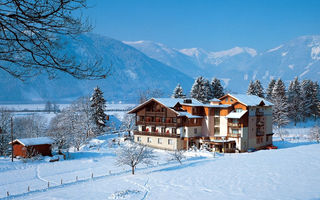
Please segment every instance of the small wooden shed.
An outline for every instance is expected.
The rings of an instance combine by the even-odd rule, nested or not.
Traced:
[[[18,156],[26,158],[35,156],[35,155],[52,156],[51,149],[54,142],[53,138],[47,137],[39,137],[37,138],[29,138],[17,139],[13,141],[13,151],[14,157]]]

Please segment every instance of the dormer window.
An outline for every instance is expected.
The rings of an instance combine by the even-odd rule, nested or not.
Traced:
[[[236,111],[238,113],[242,112],[243,110],[241,108],[237,108]]]

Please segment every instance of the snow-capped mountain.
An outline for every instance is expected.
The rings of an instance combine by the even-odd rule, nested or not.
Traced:
[[[202,75],[208,78],[217,77],[223,80],[227,88],[235,92],[245,92],[250,80],[259,79],[264,83],[265,87],[271,78],[281,78],[287,82],[297,76],[303,79],[308,78],[313,80],[317,80],[320,73],[319,67],[320,53],[320,36],[302,36],[263,52],[259,53],[254,49],[247,47],[235,47],[224,51],[212,52],[199,48],[193,48],[177,50],[173,48],[169,48],[162,44],[151,42],[146,42],[142,41],[136,42],[125,42],[138,49],[144,53],[181,71],[193,77]],[[189,65],[182,65],[187,61],[194,64],[190,70]],[[171,52],[169,56],[162,52]],[[176,52],[183,53],[186,57],[182,56]],[[169,57],[171,62],[166,62]]]
[[[103,58],[102,65],[107,66],[111,66],[111,75],[103,80],[92,81],[84,80],[78,80],[70,76],[62,73],[58,75],[58,79],[50,80],[44,75],[39,76],[25,82],[22,82],[12,77],[0,70],[0,101],[19,101],[68,100],[73,100],[78,97],[91,94],[95,86],[99,85],[105,94],[105,98],[109,101],[118,100],[136,102],[139,93],[147,89],[159,89],[163,91],[166,96],[170,94],[178,82],[186,88],[190,88],[193,81],[190,77],[173,68],[147,56],[134,48],[116,40],[110,38],[92,34],[82,35],[76,40],[66,41],[66,45],[65,51],[84,61],[96,58]]]

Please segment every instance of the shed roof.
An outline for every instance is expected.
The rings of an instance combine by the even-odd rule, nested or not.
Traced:
[[[36,138],[29,138],[17,139],[13,141],[13,143],[17,142],[25,146],[41,145],[44,144],[53,144],[54,142],[54,140],[52,138],[48,137],[40,137]],[[11,142],[10,143],[11,145]]]

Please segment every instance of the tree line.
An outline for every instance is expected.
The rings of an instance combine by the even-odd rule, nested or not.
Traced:
[[[217,99],[225,95],[225,92],[220,80],[214,77],[210,83],[208,79],[206,79],[201,76],[200,76],[196,78],[194,83],[191,89],[190,94],[191,97],[196,99],[203,103],[207,103],[212,99],[217,98]],[[178,84],[174,90],[173,93],[171,97],[174,98],[184,98],[186,97],[180,84]]]
[[[46,119],[42,116],[34,114],[29,116],[15,117],[13,119],[13,114],[2,108],[0,110],[0,156],[9,154],[10,148],[9,143],[11,139],[10,134],[11,130],[10,121],[12,117],[14,126],[13,125],[14,138],[27,138],[45,136],[49,136],[56,140],[55,144],[59,152],[73,147],[78,150],[84,144],[92,138],[102,134],[107,130],[107,117],[105,113],[106,106],[106,102],[103,96],[103,94],[99,87],[95,87],[92,97],[82,97],[71,103],[71,105],[65,108],[59,113],[52,118],[49,124]]]

